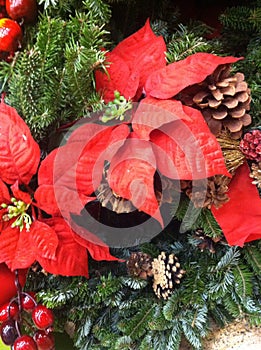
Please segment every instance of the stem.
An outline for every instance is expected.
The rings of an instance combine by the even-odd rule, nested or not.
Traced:
[[[15,270],[15,285],[17,289],[17,297],[19,312],[18,321],[16,321],[20,324],[22,323],[22,319],[21,315],[22,311],[22,289],[19,281],[19,277],[18,270]]]

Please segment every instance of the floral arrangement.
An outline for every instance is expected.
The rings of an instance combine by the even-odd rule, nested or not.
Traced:
[[[234,121],[242,126],[249,123],[249,116],[245,113],[249,99],[244,80],[219,76],[233,63],[240,59],[232,57],[224,57],[203,53],[194,54],[183,60],[166,65],[165,55],[166,47],[163,38],[154,35],[148,20],[144,27],[122,42],[106,55],[109,65],[107,73],[96,70],[96,86],[109,106],[120,106],[111,117],[122,117],[111,126],[101,122],[107,115],[99,116],[98,122],[87,122],[76,129],[70,136],[66,144],[54,150],[40,163],[40,146],[33,140],[29,129],[13,108],[5,104],[3,98],[0,105],[1,119],[1,151],[0,155],[1,179],[1,223],[0,262],[5,262],[11,270],[27,268],[37,261],[50,273],[66,275],[87,275],[87,249],[94,259],[114,260],[104,243],[87,231],[84,235],[87,239],[73,231],[70,225],[70,213],[79,214],[86,204],[96,199],[95,192],[102,182],[105,162],[109,163],[106,179],[109,187],[115,196],[130,201],[134,207],[154,218],[164,227],[165,223],[160,213],[160,200],[155,194],[154,177],[156,172],[169,179],[188,181],[221,176],[232,180],[227,188],[229,200],[220,208],[209,206],[222,229],[229,244],[242,246],[244,242],[260,238],[260,201],[257,189],[251,184],[246,163],[237,170],[229,171],[226,166],[226,157],[222,152],[222,145],[210,130],[212,121],[221,122],[220,132],[228,130],[232,141],[234,134],[229,127]],[[232,109],[239,110],[241,102],[245,108],[242,116],[211,117],[209,123],[200,110],[183,102],[190,95],[198,96],[206,79],[214,79],[217,71],[221,82],[227,82],[229,87],[230,79],[236,81],[236,89],[247,96]],[[260,161],[260,143],[253,151],[254,160]],[[32,189],[29,182],[37,175],[37,187]],[[224,108],[224,99],[232,99],[231,92],[227,91],[222,96]],[[137,109],[125,105],[131,101],[137,103]],[[243,152],[247,141],[243,141]],[[228,87],[221,84],[223,91]],[[131,108],[131,113],[124,113]],[[256,131],[258,140],[260,132]]]
[[[250,105],[250,91],[242,73],[232,73],[232,65],[243,58],[223,57],[207,53],[196,53],[182,60],[166,64],[166,45],[163,38],[154,34],[148,19],[144,27],[117,45],[112,51],[105,54],[107,62],[103,70],[96,69],[95,76],[96,89],[105,103],[104,110],[96,113],[89,119],[81,119],[69,128],[64,142],[42,159],[39,145],[33,138],[29,128],[14,108],[6,104],[3,95],[0,106],[0,264],[6,264],[11,271],[29,269],[36,261],[47,273],[66,276],[88,276],[88,252],[94,260],[122,261],[110,252],[111,247],[127,247],[141,241],[145,242],[156,236],[170,223],[172,216],[166,212],[165,204],[169,203],[177,207],[184,194],[198,215],[203,208],[215,219],[229,245],[242,247],[245,243],[261,238],[261,209],[259,196],[261,151],[260,147],[261,133],[260,129],[250,130],[244,134],[244,127],[251,126]],[[136,212],[145,214],[143,222],[133,223],[134,230],[106,226],[93,217],[86,208],[96,202],[118,214]],[[164,269],[166,256],[162,253],[160,262],[154,262],[154,290],[157,296],[166,299],[172,294],[163,290],[161,277],[156,278],[155,270]],[[170,255],[167,263],[175,267],[177,284],[185,272],[174,256]],[[83,223],[75,219],[83,216]],[[143,255],[135,258],[146,260]],[[189,216],[189,209],[185,215]]]

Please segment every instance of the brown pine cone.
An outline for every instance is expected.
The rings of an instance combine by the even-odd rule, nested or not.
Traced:
[[[261,162],[261,130],[257,129],[246,133],[243,138],[240,142],[240,148],[242,152],[246,157],[248,159],[253,160],[257,162]]]
[[[228,189],[228,185],[231,179],[222,175],[216,175],[207,179],[191,181],[190,186],[188,186],[185,192],[190,199],[193,203],[196,208],[206,208],[210,209],[213,204],[217,208],[221,207],[225,203],[229,200],[227,193]]]
[[[202,229],[197,229],[192,236],[192,237],[198,241],[197,247],[198,245],[198,247],[201,251],[208,250],[212,253],[214,254],[215,252],[215,244],[221,240],[223,238],[221,237],[217,237],[213,238],[206,235]]]
[[[127,267],[129,275],[140,278],[145,279],[152,276],[153,275],[152,270],[152,260],[151,256],[145,253],[141,252],[133,252],[127,262]]]
[[[166,254],[165,252],[161,252],[161,253],[157,258],[153,260],[152,265],[152,271],[154,279],[153,284],[153,289],[155,293],[158,298],[168,299],[171,294],[172,294],[175,284],[180,284],[181,279],[186,272],[182,269],[181,270],[180,264],[177,257],[173,254]]]
[[[118,196],[118,195],[113,192],[108,183],[106,179],[106,175],[105,174],[99,186],[96,191],[96,196],[97,198],[100,202],[102,206],[119,214],[122,213],[129,213],[135,210],[135,208],[132,203],[128,200]]]
[[[201,110],[204,117],[211,131],[214,135],[218,135],[222,129],[229,130],[232,138],[237,139],[241,137],[243,127],[249,125],[251,122],[251,117],[247,112],[250,108],[250,90],[247,83],[244,80],[244,73],[237,73],[231,76],[230,73],[230,64],[221,65],[215,70],[213,74],[207,77],[202,83],[187,89],[184,94],[181,92],[180,97],[185,103]]]

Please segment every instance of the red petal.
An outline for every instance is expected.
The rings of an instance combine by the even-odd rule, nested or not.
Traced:
[[[100,132],[93,136],[93,138],[89,140],[84,149],[80,158],[79,159],[76,170],[76,178],[78,190],[82,193],[88,195],[96,190],[101,181],[104,168],[104,161],[110,161],[113,156],[122,145],[129,134],[129,129],[127,125],[123,124],[115,127],[106,127]]]
[[[112,63],[111,64],[108,69],[108,75],[100,71],[96,71],[95,75],[96,81],[96,87],[97,91],[102,91],[105,102],[113,101],[114,97],[114,91],[118,91],[128,99],[132,99],[135,95],[135,100],[139,99],[148,76],[155,70],[166,65],[166,60],[165,55],[166,49],[166,45],[163,38],[155,35],[150,26],[149,20],[147,20],[145,25],[141,29],[118,44],[111,53],[106,53],[107,61]],[[137,94],[138,87],[139,89]]]
[[[172,97],[185,88],[191,85],[202,82],[208,75],[212,74],[219,65],[224,64],[234,63],[241,59],[230,56],[226,57],[221,57],[207,53],[196,53],[183,60],[170,64],[167,66],[156,71],[150,75],[145,85],[145,90],[148,95],[161,99],[167,99]]]
[[[150,26],[149,18],[143,27],[135,33],[119,43],[113,50],[112,52],[116,54],[124,60],[128,65],[131,71],[135,70],[139,72],[140,79],[139,80],[139,86],[141,89],[139,95],[140,95],[147,79],[151,73],[160,68],[166,66],[166,59],[165,55],[166,51],[166,45],[163,38],[155,35]],[[141,96],[135,96],[138,98]]]
[[[39,257],[41,257],[51,259],[55,259],[56,254],[55,254],[57,246],[58,246],[58,239],[55,230],[45,223],[38,221],[34,221],[32,225],[31,226],[30,231],[28,234],[30,237],[30,244],[34,247],[35,251],[35,254],[37,261]]]
[[[53,172],[54,167],[54,163],[56,155],[59,150],[59,148],[58,148],[54,150],[41,162],[38,172],[38,185],[47,184],[51,185],[53,184],[53,180],[54,170]]]
[[[45,211],[47,213],[53,216],[60,216],[62,215],[66,217],[71,213],[79,215],[81,211],[88,202],[95,200],[95,197],[88,197],[82,194],[72,190],[64,186],[44,185],[40,185],[37,189],[34,195],[38,207]]]
[[[172,122],[176,120],[181,120],[192,121],[191,117],[183,111],[183,106],[179,101],[173,100],[159,100],[152,97],[147,97],[140,102],[138,107],[132,120],[132,125],[133,129],[138,136],[143,139],[149,140],[149,135],[152,130],[160,128],[163,125]]]
[[[114,92],[117,91],[127,99],[130,99],[134,97],[138,88],[139,80],[139,71],[134,71],[132,72],[127,63],[123,59],[113,52],[106,53],[106,59],[109,63],[109,67],[107,67],[107,73],[97,70],[95,72],[96,90],[101,93],[105,102],[107,103],[110,101],[114,100]]]
[[[113,191],[119,196],[132,201],[133,205],[140,210],[148,214],[158,220],[163,227],[162,217],[159,211],[158,203],[154,191],[154,176],[156,169],[156,160],[149,142],[135,138],[131,138],[126,141],[113,158],[110,165],[108,176],[108,181]]]
[[[28,232],[24,229],[20,233],[19,228],[11,228],[11,226],[6,227],[1,233],[0,246],[0,262],[5,262],[11,270],[17,269],[21,269],[29,267],[35,260],[35,253],[30,241]]]
[[[62,218],[56,217],[57,218],[48,219],[44,220],[45,224],[53,228],[58,236],[59,242],[56,252],[56,260],[44,258],[39,258],[38,260],[42,267],[49,273],[67,276],[88,276],[88,266],[87,253],[86,248],[80,245],[74,240],[72,232],[70,228]]]
[[[222,152],[220,146],[215,137],[210,131],[202,115],[198,110],[183,105],[183,110],[191,119],[191,121],[176,121],[164,125],[158,130],[151,131],[150,138],[153,144],[153,149],[156,156],[158,170],[164,175],[170,178],[188,180],[206,178],[218,174],[222,174],[231,177],[226,168]]]
[[[102,242],[101,241],[101,245],[93,243],[93,242],[85,240],[84,238],[74,233],[74,240],[82,246],[88,249],[89,252],[93,259],[99,261],[103,260],[112,261],[118,260],[119,259],[115,257],[110,254],[110,252],[109,247],[107,246]],[[97,241],[99,241],[99,239],[97,236]]]
[[[212,206],[211,210],[222,230],[226,238],[227,242],[231,245],[243,246],[245,242],[256,240],[261,238],[261,200],[257,188],[250,182],[252,181],[249,175],[249,169],[247,164],[243,164],[237,171],[230,184],[228,193],[230,200],[218,209]]]
[[[10,201],[10,195],[7,187],[4,182],[0,179],[0,204],[5,203]]]
[[[0,104],[0,113],[1,117],[0,122],[0,176],[3,181],[9,184],[13,184],[17,180],[21,183],[29,183],[32,177],[36,172],[40,158],[40,150],[38,145],[32,137],[29,129],[25,123],[20,117],[14,108],[7,105],[2,101]]]
[[[18,181],[16,181],[11,187],[12,192],[14,197],[17,199],[21,200],[25,203],[28,204],[32,202],[31,196],[27,193],[20,190],[19,187]]]

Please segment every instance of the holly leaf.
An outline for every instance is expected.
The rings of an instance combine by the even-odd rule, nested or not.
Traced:
[[[174,96],[185,88],[194,84],[202,82],[208,75],[212,74],[219,65],[234,63],[243,58],[237,58],[230,56],[224,57],[220,57],[213,54],[205,53],[195,53],[182,60],[170,64],[150,74],[146,82],[145,87],[146,94],[161,99],[168,99]]]
[[[31,135],[29,128],[18,114],[15,109],[7,105],[1,100],[0,107],[0,178],[8,184],[12,184],[17,180],[21,183],[28,184],[35,173],[36,173],[40,158],[40,150],[38,145],[34,140]]]
[[[231,177],[226,168],[224,158],[220,146],[215,137],[210,131],[201,113],[197,110],[183,105],[183,111],[190,117],[190,121],[183,120],[165,124],[157,130],[153,130],[150,134],[150,138],[155,156],[157,161],[157,167],[162,174],[173,179],[180,179],[184,180],[201,179],[220,174]]]
[[[163,227],[163,222],[154,190],[154,176],[156,169],[156,160],[152,149],[150,143],[144,140],[140,140],[134,136],[134,133],[132,138],[127,139],[123,146],[119,150],[112,159],[111,162],[108,174],[108,182],[112,190],[119,196],[131,201],[135,207],[153,217],[160,222]]]
[[[229,192],[228,190],[229,201],[223,205],[218,209],[213,206],[211,208],[212,213],[220,226],[224,234],[229,245],[242,246],[247,242],[259,239],[261,238],[261,200],[257,188],[251,183],[251,179],[249,176],[249,170],[248,165],[244,162],[237,170],[229,185]]]
[[[48,272],[52,274],[56,274],[66,276],[84,276],[88,277],[88,266],[87,253],[86,248],[82,246],[75,241],[74,236],[70,228],[67,224],[63,219],[59,217],[48,219],[43,220],[44,223],[53,229],[56,233],[59,241],[55,256],[55,260],[42,257],[39,257],[38,261],[44,269]]]

